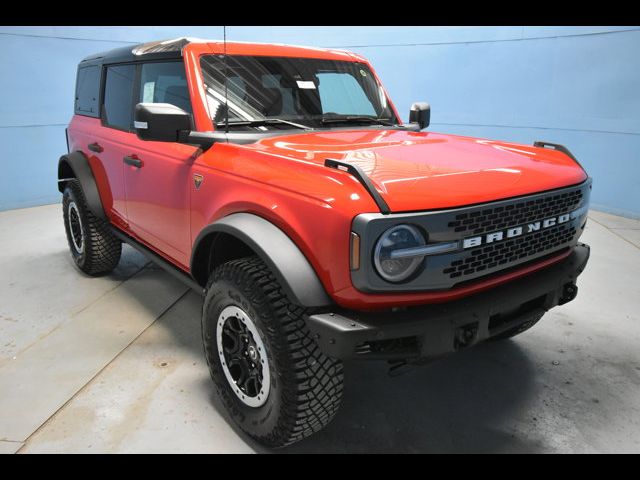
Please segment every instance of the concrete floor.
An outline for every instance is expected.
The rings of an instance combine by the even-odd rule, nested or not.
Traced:
[[[73,266],[67,249],[59,205],[0,212],[0,453],[27,452],[262,452],[266,451],[232,427],[215,394],[202,353],[199,326],[201,299],[127,246],[120,266],[112,275],[96,279],[81,275]],[[346,388],[342,410],[326,430],[281,452],[640,452],[640,222],[593,211],[583,239],[592,246],[592,260],[581,278],[578,300],[550,312],[541,323],[515,340],[483,345],[397,377],[389,377],[384,363],[354,363],[346,366]]]

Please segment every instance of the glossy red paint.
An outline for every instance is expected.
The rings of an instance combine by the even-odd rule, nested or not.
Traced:
[[[404,167],[408,178],[403,189],[392,191],[379,189],[394,211],[401,204],[408,210],[422,210],[460,206],[521,195],[578,183],[587,178],[582,169],[566,156],[545,156],[552,151],[537,149],[544,160],[532,159],[529,155],[505,152],[510,170],[518,169],[521,188],[517,189],[518,181],[508,189],[506,184],[458,184],[454,160],[448,167],[449,175],[422,175],[430,190],[440,193],[426,196],[419,195],[425,184],[411,178],[418,167],[408,157],[396,161],[396,168],[384,170],[384,162],[377,158],[344,153],[371,149],[372,138],[405,138],[409,133],[365,130],[305,134],[270,138],[251,145],[217,144],[194,162],[194,172],[203,175],[205,180],[197,193],[192,186],[192,239],[205,226],[219,218],[235,212],[246,211],[262,216],[277,225],[292,238],[312,264],[328,292],[342,307],[364,309],[444,301],[470,294],[500,283],[499,277],[454,291],[401,294],[366,294],[355,289],[350,278],[348,252],[349,237],[353,218],[360,213],[379,211],[363,186],[347,173],[323,167],[324,158],[343,158],[358,164],[381,185],[388,178],[404,180],[401,173]],[[472,142],[468,139],[438,134],[424,134],[423,138],[434,136],[442,143]],[[476,147],[484,153],[476,155],[479,159],[491,152],[493,146],[480,143]],[[532,271],[531,267],[503,277],[503,282]],[[469,160],[460,170],[470,177]],[[392,150],[379,142],[373,146],[383,151]],[[481,177],[485,162],[479,160],[481,167],[476,171]],[[554,165],[558,166],[558,174],[552,175]],[[424,162],[424,171],[428,172],[429,162]],[[565,173],[564,183],[556,177]],[[440,146],[440,154],[444,155],[445,146]],[[465,189],[458,194],[461,185]],[[428,151],[429,145],[421,147]]]
[[[191,164],[196,147],[175,143],[141,141],[134,133],[104,127],[99,119],[75,115],[69,125],[70,149],[83,151],[88,157],[95,177],[104,209],[112,222],[184,269],[188,269],[191,249],[189,192],[187,187],[191,179]],[[144,166],[140,169],[123,163],[124,156],[134,156],[140,159]],[[89,143],[98,143],[105,149],[100,153],[91,152],[86,148]],[[180,184],[184,188],[175,188]]]
[[[321,165],[326,158],[342,159],[359,166],[372,180],[393,212],[401,212],[448,208],[497,200],[561,187],[582,182],[587,178],[585,172],[568,157],[560,152],[510,143],[429,132],[411,132],[375,129],[312,133],[267,139],[249,147]]]
[[[122,158],[124,154],[122,148],[125,144],[128,134],[119,130],[103,128],[99,119],[92,118],[78,115],[74,115],[68,127],[69,145],[70,151],[82,151],[88,157],[97,184],[103,207],[112,222],[121,227],[127,228],[126,216],[126,202],[123,165]],[[104,149],[102,153],[95,153],[87,149],[90,143],[96,143]]]
[[[313,266],[329,295],[342,307],[358,309],[373,309],[447,301],[475,293],[526,274],[560,260],[562,255],[508,274],[449,291],[401,294],[366,294],[354,288],[349,271],[349,239],[352,219],[360,213],[379,211],[361,184],[347,173],[322,166],[326,158],[343,159],[358,165],[367,173],[394,212],[414,211],[455,207],[507,198],[579,183],[586,179],[584,171],[567,156],[559,152],[515,144],[427,132],[415,133],[374,128],[346,129],[272,137],[250,145],[218,143],[198,157],[196,147],[178,144],[140,141],[134,133],[105,128],[98,119],[75,116],[69,126],[70,149],[83,151],[90,159],[104,207],[111,221],[185,271],[189,271],[189,260],[194,240],[205,226],[231,213],[247,212],[262,216],[282,229],[298,246]],[[204,54],[223,53],[222,43],[192,43],[183,50],[196,130],[209,132],[214,128],[206,108],[198,58]],[[348,61],[365,60],[345,52],[273,45],[228,43],[227,53],[233,55],[265,55],[331,58]],[[145,164],[140,170],[123,164],[124,155],[137,155]],[[97,142],[105,147],[104,153],[95,154],[87,150],[87,144]],[[198,190],[193,180],[195,174],[202,175],[203,181]]]
[[[197,148],[192,146],[139,140],[133,133],[127,155],[134,155],[144,163],[142,169],[123,164],[124,172],[125,188],[127,199],[127,216],[130,231],[138,238],[175,260],[184,268],[189,264],[191,249],[190,222],[190,192],[186,186],[193,182],[191,172],[192,157]]]

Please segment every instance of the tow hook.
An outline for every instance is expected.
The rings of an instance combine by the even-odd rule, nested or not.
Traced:
[[[405,360],[396,361],[390,362],[390,366],[387,374],[391,377],[396,377],[408,373],[413,370],[415,366]]]
[[[578,288],[576,284],[572,283],[568,283],[563,286],[562,294],[558,302],[559,306],[565,304],[571,301],[576,297],[578,292]]]
[[[431,362],[431,359],[424,357],[413,357],[413,358],[398,360],[392,360],[388,361],[390,366],[387,374],[391,377],[396,377],[410,372],[417,367],[423,366]]]
[[[454,348],[457,350],[465,348],[473,344],[477,338],[478,330],[478,323],[472,323],[458,328],[455,333],[454,344]]]

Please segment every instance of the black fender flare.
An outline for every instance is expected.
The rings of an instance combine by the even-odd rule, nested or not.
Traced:
[[[279,228],[267,220],[254,214],[244,213],[236,213],[225,217],[205,227],[199,234],[194,244],[191,259],[191,271],[194,272],[195,262],[202,258],[198,249],[204,239],[214,233],[224,233],[232,236],[243,242],[260,257],[274,274],[285,292],[292,302],[305,307],[316,307],[327,306],[333,303],[327,294],[315,271],[307,259],[290,237]]]
[[[101,201],[95,178],[87,158],[81,151],[76,151],[60,157],[58,165],[58,190],[62,193],[65,187],[65,183],[72,178],[76,178],[80,182],[88,207],[94,215],[104,220],[107,218]],[[73,174],[72,177],[69,173],[69,168]]]

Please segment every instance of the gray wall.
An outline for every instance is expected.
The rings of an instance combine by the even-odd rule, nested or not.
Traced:
[[[405,120],[412,101],[426,100],[432,104],[432,130],[527,143],[539,139],[568,145],[594,178],[593,205],[602,210],[640,218],[640,27],[228,27],[226,37],[230,40],[288,43],[315,46],[348,48],[369,57]],[[66,149],[63,131],[71,116],[76,62],[92,53],[134,43],[186,35],[208,38],[222,38],[222,26],[206,27],[0,27],[0,58],[3,73],[0,77],[0,162],[0,210],[50,203],[60,199],[55,184],[57,159]]]

